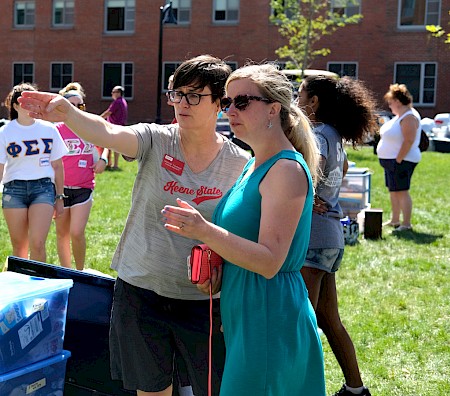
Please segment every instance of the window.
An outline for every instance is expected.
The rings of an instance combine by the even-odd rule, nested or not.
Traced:
[[[175,16],[177,20],[177,24],[189,24],[191,19],[191,0],[172,0],[172,8],[174,15]]]
[[[336,13],[342,16],[346,15],[348,17],[362,13],[360,11],[361,0],[331,0],[331,9],[333,13]]]
[[[14,11],[14,27],[27,28],[34,27],[35,21],[35,0],[25,0],[23,1],[16,1]]]
[[[441,0],[399,0],[399,27],[421,27],[425,28],[426,25],[439,25],[440,18]]]
[[[51,63],[51,85],[50,89],[53,90],[58,90],[58,91],[64,87],[73,80],[73,63]]]
[[[130,33],[134,32],[135,16],[135,0],[106,0],[106,19],[105,17],[106,25],[106,32],[125,32]]]
[[[281,6],[283,7],[285,14],[288,19],[291,19],[295,14],[295,8],[285,8],[287,5],[285,0],[277,0],[277,3]],[[276,18],[278,15],[277,9],[274,9],[272,6],[271,9],[271,15]]]
[[[213,21],[221,23],[237,23],[239,18],[239,0],[213,0]]]
[[[234,71],[238,68],[238,63],[236,62],[225,62],[229,67],[230,65],[231,70]]]
[[[414,104],[419,105],[434,105],[435,103],[437,69],[437,63],[421,63],[397,63],[395,66],[395,82],[405,84],[412,95]]]
[[[74,0],[53,0],[53,25],[58,27],[63,26],[73,26],[74,22]]]
[[[328,70],[337,74],[341,77],[346,76],[353,77],[357,78],[357,63],[355,62],[329,62],[328,65]]]
[[[112,89],[115,86],[120,85],[125,88],[124,97],[128,99],[132,99],[133,95],[133,63],[103,63],[103,85],[102,98],[110,98]]]
[[[32,63],[14,63],[13,66],[13,85],[16,85],[21,83],[22,82],[34,83],[34,64]]]
[[[181,65],[182,62],[165,62],[163,65],[162,84],[163,84],[162,88],[163,92],[167,92],[168,88],[168,80],[171,75],[173,75],[177,67]]]

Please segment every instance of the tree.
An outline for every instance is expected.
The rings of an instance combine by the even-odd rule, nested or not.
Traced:
[[[359,0],[334,0],[333,13],[329,0],[271,0],[271,6],[273,10],[270,21],[278,26],[279,33],[284,37],[288,39],[288,44],[278,48],[275,52],[282,59],[287,59],[287,67],[305,70],[310,66],[315,58],[319,56],[326,56],[332,52],[329,48],[316,48],[315,44],[325,35],[330,35],[340,28],[350,24],[355,24],[362,18],[362,14],[355,14],[348,17],[344,12],[346,8],[352,5],[359,5]]]
[[[439,38],[445,35],[446,37],[445,41],[443,41],[447,44],[450,44],[450,33],[446,33],[446,32],[441,26],[437,25],[427,25],[426,28],[431,34],[432,32],[432,36],[435,37]],[[450,12],[449,10],[449,14],[450,16]]]

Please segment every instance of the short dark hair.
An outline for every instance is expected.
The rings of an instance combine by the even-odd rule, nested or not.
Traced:
[[[25,83],[23,82],[13,87],[14,88],[10,91],[5,100],[5,105],[9,111],[9,120],[13,120],[18,118],[18,113],[13,105],[18,103],[18,99],[24,91],[35,91],[38,89],[36,85],[31,83]]]
[[[173,89],[185,86],[192,86],[198,89],[202,89],[207,86],[210,87],[212,94],[212,102],[223,97],[225,93],[225,83],[228,77],[231,73],[231,68],[221,59],[208,55],[200,55],[183,62],[175,71],[174,76]]]

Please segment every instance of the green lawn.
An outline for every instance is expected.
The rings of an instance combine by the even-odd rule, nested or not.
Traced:
[[[448,184],[450,167],[450,154],[426,152],[414,175],[411,192],[414,203],[413,219],[414,231],[396,235],[387,230],[383,230],[383,239],[375,241],[360,238],[357,245],[347,247],[342,267],[337,276],[342,319],[354,341],[364,382],[370,387],[373,396],[450,395],[450,247],[449,226],[450,197]],[[136,170],[136,163],[120,162],[122,171],[108,172],[98,176],[94,204],[87,231],[88,241],[87,266],[114,275],[109,266],[129,209],[131,191]],[[390,206],[388,193],[384,186],[383,172],[370,147],[356,151],[349,149],[349,159],[356,162],[357,167],[367,167],[373,170],[371,196],[372,207],[384,209],[383,220],[389,219]],[[327,386],[329,395],[338,390],[344,380],[341,371],[325,339],[324,343]],[[9,239],[4,219],[0,215],[0,262],[4,262],[10,251]],[[48,262],[58,264],[53,226],[47,242]]]

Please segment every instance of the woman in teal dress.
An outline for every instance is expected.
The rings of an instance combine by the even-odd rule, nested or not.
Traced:
[[[221,288],[221,309],[226,348],[226,360],[220,395],[225,396],[246,396],[250,394],[261,396],[324,396],[325,392],[323,354],[315,317],[300,271],[304,261],[309,242],[314,191],[313,182],[317,176],[318,152],[316,142],[307,119],[291,100],[291,83],[272,65],[250,65],[234,71],[226,83],[228,97],[221,100],[235,135],[250,145],[255,153],[234,185],[224,196],[216,209],[212,223],[204,220],[197,210],[183,201],[178,200],[179,207],[167,206],[162,210],[167,230],[202,241],[224,258],[223,272],[214,272],[211,280],[215,292]],[[208,281],[198,287],[203,291],[209,291]]]

